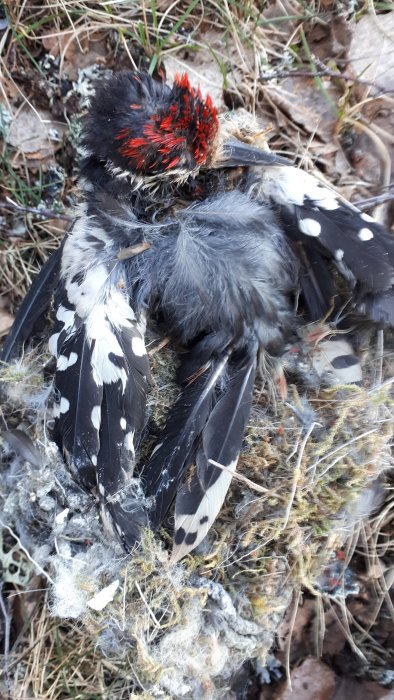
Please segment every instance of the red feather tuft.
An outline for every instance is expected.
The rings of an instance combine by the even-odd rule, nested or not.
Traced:
[[[178,166],[182,159],[182,152],[191,155],[196,165],[200,166],[204,164],[208,157],[216,136],[218,125],[217,112],[209,95],[204,101],[200,89],[195,90],[190,84],[188,76],[185,72],[183,75],[176,74],[174,81],[174,87],[169,99],[168,107],[147,116],[147,120],[139,128],[139,133],[133,133],[132,125],[128,128],[124,128],[117,134],[116,139],[124,141],[119,150],[120,154],[129,160],[131,166],[140,170],[168,170]],[[143,104],[134,103],[129,105],[131,110],[139,110],[143,108]]]
[[[183,89],[188,91],[192,94],[194,94],[194,91],[190,84],[190,82],[187,73],[184,73],[181,75],[177,73],[174,78],[174,84]]]

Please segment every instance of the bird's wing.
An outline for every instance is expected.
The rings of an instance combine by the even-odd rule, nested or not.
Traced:
[[[390,306],[387,296],[394,301],[394,236],[367,214],[361,212],[337,193],[314,177],[294,167],[268,167],[261,172],[258,187],[258,197],[271,201],[281,220],[285,233],[308,251],[314,249],[334,261],[340,273],[356,288],[359,302],[365,302],[363,309],[375,320],[384,321],[392,325],[394,321],[394,304]],[[316,273],[318,277],[322,268],[321,264]]]
[[[96,485],[102,502],[110,515],[116,530],[129,547],[136,539],[139,524],[144,521],[143,513],[135,507],[135,500],[128,486],[135,461],[135,452],[145,419],[146,387],[149,365],[145,347],[143,319],[135,314],[124,286],[121,263],[116,256],[111,238],[93,217],[81,216],[63,247],[60,282],[56,303],[56,322],[49,343],[50,350],[58,359],[55,379],[54,434],[70,465],[84,484],[91,489]]]

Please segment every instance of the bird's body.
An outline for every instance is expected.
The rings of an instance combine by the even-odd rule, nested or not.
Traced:
[[[55,439],[84,486],[97,489],[111,523],[128,547],[139,538],[142,525],[160,526],[175,497],[174,560],[195,548],[209,530],[224,500],[237,461],[251,405],[255,375],[262,358],[279,358],[297,325],[295,300],[301,294],[305,317],[315,320],[326,313],[336,292],[334,267],[345,277],[352,304],[378,322],[393,323],[394,244],[390,234],[316,180],[268,153],[236,140],[236,128],[221,129],[213,104],[190,86],[187,77],[177,78],[172,89],[142,73],[118,74],[99,89],[85,121],[84,144],[86,155],[80,169],[85,201],[59,252],[40,279],[21,312],[24,319],[48,298],[48,290],[56,285],[55,322],[49,346],[58,363],[55,379]],[[145,348],[145,326],[170,339],[179,356],[178,379],[181,391],[168,416],[167,425],[147,464],[139,466],[137,455],[144,424],[150,365]],[[34,318],[18,323],[6,346],[4,356],[8,360],[14,347],[31,333]],[[135,465],[147,505],[140,497],[131,478]]]

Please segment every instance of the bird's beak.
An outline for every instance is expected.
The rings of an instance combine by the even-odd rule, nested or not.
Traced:
[[[225,167],[250,166],[256,166],[260,165],[265,166],[291,166],[292,162],[269,151],[258,148],[251,145],[234,139],[223,144],[219,157],[209,166],[218,168]]]

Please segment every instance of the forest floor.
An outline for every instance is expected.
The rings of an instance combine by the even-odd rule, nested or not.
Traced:
[[[27,289],[46,258],[56,249],[71,220],[78,193],[77,177],[79,118],[85,111],[96,80],[114,70],[142,68],[171,80],[176,73],[188,71],[192,82],[211,95],[219,110],[244,108],[255,113],[272,149],[310,171],[319,171],[340,193],[390,228],[394,221],[394,107],[394,2],[305,2],[294,0],[163,0],[88,2],[81,0],[7,0],[0,5],[1,86],[0,119],[0,338],[5,338]],[[388,482],[385,497],[371,519],[358,526],[347,574],[354,587],[340,606],[304,590],[284,627],[291,636],[290,646],[281,643],[281,629],[272,652],[270,671],[249,661],[232,680],[226,697],[268,700],[373,700],[393,698],[394,664],[394,609],[389,590],[394,580],[394,517],[392,487]],[[107,700],[138,697],[114,661],[101,656],[87,630],[73,622],[50,617],[45,606],[46,594],[43,578],[36,574],[26,586],[5,583],[0,598],[2,639],[9,647],[4,658],[3,688],[14,698]],[[334,581],[342,564],[340,551],[330,574]],[[286,664],[292,687],[287,685]]]

